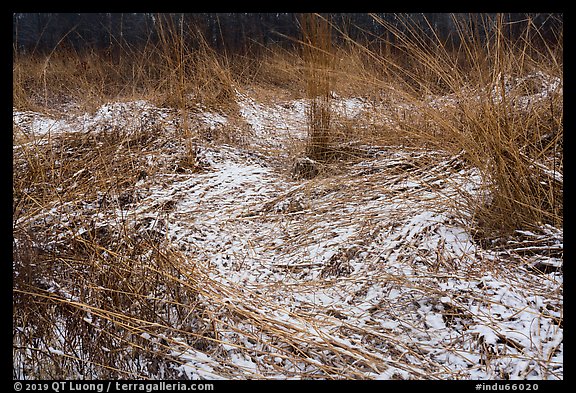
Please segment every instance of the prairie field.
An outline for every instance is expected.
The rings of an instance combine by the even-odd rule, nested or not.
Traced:
[[[300,34],[291,47],[269,45],[250,55],[224,53],[213,48],[199,32],[192,46],[172,25],[159,25],[157,41],[122,52],[114,60],[99,50],[74,51],[61,46],[48,53],[13,53],[13,379],[467,379],[563,379],[563,61],[562,30],[554,41],[538,39],[539,29],[529,22],[517,38],[507,36],[502,18],[481,34],[456,21],[458,45],[449,45],[434,32],[425,36],[407,21],[403,30],[374,14],[370,17],[389,32],[373,46],[346,36],[336,42],[331,34],[342,33],[320,14],[303,15]]]

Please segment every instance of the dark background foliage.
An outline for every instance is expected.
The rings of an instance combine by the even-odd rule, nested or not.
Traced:
[[[13,37],[14,49],[20,53],[34,53],[50,51],[59,46],[79,51],[101,49],[109,50],[111,55],[128,47],[134,50],[146,44],[155,43],[158,38],[158,27],[162,22],[177,27],[193,41],[194,33],[201,32],[207,41],[213,48],[231,53],[248,53],[270,45],[291,46],[300,33],[299,15],[295,13],[165,13],[161,14],[147,13],[13,13]],[[460,18],[473,25],[482,25],[481,31],[491,30],[484,28],[494,22],[497,14],[468,14],[422,13],[396,14],[388,13],[377,16],[403,29],[407,20],[417,25],[423,35],[436,31],[445,40],[457,41],[454,18]],[[336,42],[346,37],[369,44],[389,39],[386,31],[371,15],[364,13],[332,13],[323,15],[333,23]],[[509,33],[513,35],[524,30],[524,25],[529,19],[537,27],[544,39],[550,39],[558,24],[562,24],[562,15],[543,13],[508,13],[506,17]]]

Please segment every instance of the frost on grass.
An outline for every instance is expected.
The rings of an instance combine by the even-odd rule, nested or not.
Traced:
[[[43,209],[30,209],[18,216],[17,226],[44,235],[28,245],[38,251],[55,253],[72,243],[87,246],[87,239],[101,239],[100,259],[91,268],[112,272],[121,255],[118,232],[131,239],[130,253],[141,265],[121,264],[135,275],[139,269],[171,285],[135,282],[130,287],[149,284],[150,292],[130,304],[139,314],[128,319],[92,306],[83,289],[56,275],[36,283],[75,311],[96,332],[133,330],[131,338],[111,339],[101,350],[103,359],[121,351],[127,359],[120,377],[212,379],[226,378],[513,379],[563,379],[563,318],[562,229],[542,227],[540,233],[523,231],[505,247],[486,250],[474,240],[471,219],[461,206],[478,197],[479,174],[455,158],[433,150],[372,147],[378,153],[363,161],[351,163],[344,173],[325,174],[309,180],[295,180],[272,158],[249,147],[281,146],[295,135],[305,136],[305,101],[268,105],[238,92],[240,115],[255,134],[247,148],[197,143],[196,159],[202,162],[202,170],[175,170],[178,157],[184,153],[174,113],[143,101],[107,104],[93,114],[60,121],[37,113],[14,113],[15,135],[14,150],[16,169],[27,161],[19,156],[26,145],[43,139],[45,146],[67,147],[71,158],[80,144],[69,134],[83,130],[97,140],[112,129],[124,130],[117,159],[136,146],[128,135],[156,130],[153,144],[140,146],[137,170],[128,185],[74,194],[74,199],[45,199]],[[31,344],[15,335],[15,375],[22,379],[36,376],[27,366],[40,351],[51,357],[72,356],[80,361],[70,370],[94,370],[82,344],[66,341],[73,330],[63,313],[50,342]],[[199,111],[194,115],[199,125],[215,129],[229,125],[226,116]],[[363,100],[337,98],[335,106],[343,116],[357,117],[361,114]],[[70,184],[59,185],[72,189],[93,178],[96,168],[71,168]],[[90,289],[106,298],[123,294],[103,287]],[[153,307],[157,319],[145,321],[145,307]],[[15,235],[15,249],[23,247],[27,240]],[[74,261],[56,258],[62,269]],[[22,322],[14,328],[21,333],[30,328]]]

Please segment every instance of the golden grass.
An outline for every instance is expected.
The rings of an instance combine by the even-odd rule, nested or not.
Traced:
[[[537,37],[539,32],[529,19],[523,33],[515,40],[510,39],[505,32],[506,27],[500,14],[495,29],[490,30],[488,21],[478,29],[486,29],[484,41],[465,23],[455,18],[460,44],[456,49],[448,49],[445,44],[434,32],[425,36],[419,28],[407,21],[401,30],[374,15],[375,21],[381,24],[394,35],[398,49],[403,55],[400,59],[385,57],[362,46],[356,46],[388,70],[385,76],[378,80],[384,88],[389,87],[391,78],[402,83],[392,87],[397,91],[409,113],[397,119],[397,130],[422,143],[452,152],[464,151],[471,165],[481,170],[487,182],[485,186],[493,200],[487,205],[474,205],[479,226],[488,233],[508,233],[515,228],[536,226],[547,223],[557,226],[562,224],[562,183],[551,179],[550,173],[555,169],[561,172],[562,164],[562,52],[561,46],[545,43],[537,46],[527,37]]]
[[[332,79],[334,60],[332,52],[332,33],[329,21],[315,14],[303,14],[300,21],[303,36],[302,43],[302,49],[305,66],[306,93],[310,103],[308,111],[308,128],[309,138],[307,150],[307,155],[316,160],[325,160],[328,156],[331,143],[331,107],[330,109]]]
[[[344,206],[362,206],[383,193],[419,204],[452,206],[456,216],[476,216],[475,231],[481,239],[491,239],[520,228],[536,227],[544,223],[563,226],[562,179],[551,172],[563,173],[563,98],[560,87],[544,96],[543,80],[529,75],[545,75],[563,81],[561,49],[553,46],[536,47],[527,39],[537,33],[527,30],[522,39],[511,43],[504,36],[502,19],[493,35],[484,43],[459,24],[461,45],[450,49],[436,37],[424,43],[413,28],[404,32],[375,17],[396,39],[383,53],[354,42],[335,49],[326,37],[331,26],[313,17],[305,27],[303,54],[281,50],[262,51],[262,59],[233,59],[213,51],[198,34],[196,48],[189,47],[180,34],[182,26],[162,25],[159,44],[128,52],[114,61],[96,52],[81,54],[56,51],[45,57],[14,56],[14,109],[56,113],[70,110],[91,111],[106,102],[144,96],[157,103],[176,108],[184,119],[195,104],[234,115],[237,111],[234,89],[254,84],[273,101],[276,91],[310,98],[308,154],[321,159],[329,145],[339,160],[327,160],[328,170],[309,183],[278,196],[278,201],[299,195],[304,202],[296,210],[274,214],[264,205],[259,213],[292,228],[291,247],[303,246],[330,232],[317,221],[319,215],[345,226],[354,223],[355,217],[334,214]],[[270,292],[279,298],[316,289],[342,292],[365,286],[366,274],[333,277],[339,265],[327,266],[319,278],[302,282],[263,283],[252,289],[227,281],[212,265],[177,250],[159,226],[135,233],[138,222],[114,215],[117,207],[138,202],[138,182],[144,169],[149,177],[167,168],[146,165],[146,156],[175,144],[170,160],[195,160],[195,144],[203,135],[185,119],[172,133],[161,124],[147,124],[140,133],[120,128],[38,138],[15,133],[13,164],[13,358],[27,378],[50,379],[103,378],[180,378],[181,353],[206,353],[214,375],[232,378],[368,378],[394,367],[414,379],[447,378],[450,370],[429,356],[435,349],[400,341],[394,333],[375,325],[358,326],[338,310],[302,303],[293,308],[271,300]],[[491,261],[473,264],[442,259],[442,254],[425,254],[416,265],[416,242],[405,241],[398,246],[415,268],[412,277],[380,268],[369,279],[407,292],[417,299],[440,299],[445,295],[438,283],[457,276],[474,283],[490,272],[530,293],[547,290],[514,274],[524,265],[520,261],[504,271]],[[331,94],[363,96],[373,104],[374,118],[343,120],[331,111]],[[361,150],[366,146],[390,146],[409,153],[405,158],[358,170],[353,163],[371,156]],[[482,191],[489,201],[474,198],[450,180],[462,169],[478,169],[485,180]],[[442,309],[446,320],[474,318],[473,304],[484,300],[476,294]],[[479,340],[471,340],[457,356],[483,355],[486,370],[504,354],[495,354]],[[401,218],[412,211],[405,206],[386,216],[367,221],[362,232],[367,238],[390,228],[378,227],[378,220]],[[222,350],[224,344],[260,364],[255,370],[243,369]],[[382,302],[373,314],[388,309],[401,320],[413,304],[407,300],[401,304]],[[303,269],[316,268],[302,264],[278,267],[298,276]],[[402,183],[412,178],[425,179],[421,188],[401,188]],[[429,193],[445,183],[454,187],[450,190],[431,200]],[[516,354],[545,368],[554,361]],[[561,308],[562,294],[559,286],[550,304]],[[348,337],[362,337],[371,347],[344,340]],[[325,194],[334,197],[317,204],[310,196]],[[157,218],[168,213],[158,206]],[[105,227],[97,217],[111,219]],[[499,321],[486,322],[496,330]],[[536,318],[552,318],[543,311]],[[382,124],[383,107],[388,121]],[[509,341],[508,348],[522,347]]]

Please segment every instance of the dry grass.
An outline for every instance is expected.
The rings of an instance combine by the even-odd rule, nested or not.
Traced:
[[[331,111],[330,104],[332,91],[331,91],[334,60],[332,52],[332,33],[329,21],[315,14],[304,14],[300,20],[303,37],[302,45],[303,57],[306,66],[305,71],[306,91],[310,104],[308,111],[308,127],[309,137],[307,153],[312,159],[325,160],[329,154],[331,142]]]
[[[434,32],[426,33],[406,20],[403,31],[375,16],[375,20],[394,34],[397,49],[404,55],[399,58],[384,57],[365,47],[358,47],[388,70],[385,76],[379,79],[384,87],[390,87],[390,80],[401,81],[392,88],[400,93],[401,105],[406,109],[401,117],[396,118],[397,130],[424,144],[453,152],[464,151],[471,165],[480,169],[487,181],[485,186],[492,199],[490,203],[474,207],[479,226],[488,235],[507,233],[516,228],[537,226],[544,222],[558,227],[562,222],[562,181],[552,175],[554,171],[562,172],[563,118],[561,31],[556,44],[537,41],[539,32],[529,19],[519,38],[511,40],[506,32],[507,27],[499,15],[494,29],[491,21],[479,19],[477,29],[483,32],[484,40],[467,24],[455,18],[460,44],[456,49],[449,48]]]
[[[553,348],[540,348],[541,357],[501,332],[504,321],[483,314],[477,304],[503,308],[512,321],[525,310],[490,297],[482,286],[487,276],[493,276],[530,298],[547,294],[547,303],[532,316],[558,329],[562,327],[562,286],[538,269],[524,276],[532,252],[555,253],[548,236],[534,236],[526,244],[520,236],[505,244],[487,241],[520,228],[562,225],[562,178],[551,171],[563,172],[563,111],[561,50],[551,45],[536,48],[528,38],[538,34],[530,23],[519,41],[507,41],[502,20],[484,43],[460,25],[460,47],[449,48],[434,36],[423,43],[414,27],[406,33],[376,18],[396,39],[383,53],[350,41],[344,48],[334,48],[327,36],[331,28],[327,21],[310,15],[304,26],[303,52],[263,51],[260,59],[230,59],[212,50],[198,34],[193,48],[181,33],[189,27],[166,23],[161,26],[159,43],[140,52],[129,50],[113,61],[99,53],[80,54],[56,51],[44,58],[16,56],[13,65],[14,109],[56,113],[71,110],[92,111],[105,102],[143,96],[176,110],[177,128],[158,121],[40,137],[14,132],[13,177],[13,354],[14,376],[32,379],[123,378],[184,378],[182,366],[197,361],[204,377],[345,379],[375,377],[428,379],[463,378],[467,373],[451,371],[436,354],[440,349],[495,377],[507,378],[497,370],[511,359],[520,359],[547,376],[562,378]],[[166,237],[172,206],[152,205],[150,213],[137,218],[120,213],[146,196],[146,178],[182,169],[192,176],[204,170],[196,158],[197,144],[208,143],[206,135],[187,119],[199,107],[234,115],[238,113],[235,90],[245,84],[257,87],[266,101],[278,100],[277,93],[309,98],[307,154],[323,159],[328,147],[335,160],[325,160],[321,175],[276,195],[271,201],[254,205],[251,215],[223,221],[222,232],[259,227],[244,258],[262,251],[298,258],[298,263],[275,261],[281,278],[241,286],[205,260],[207,251],[183,251]],[[438,244],[427,248],[439,227],[454,224],[472,225],[482,243],[502,252],[506,265],[478,248],[455,256]],[[310,301],[309,292],[329,294],[361,303],[371,288],[386,288],[382,293],[402,292],[403,298],[384,298],[360,315],[351,307]],[[334,229],[350,229],[354,246],[342,249],[322,265],[302,251],[333,238]],[[332,106],[334,93],[362,97],[375,109],[369,117],[350,119],[336,115]],[[429,306],[440,314],[448,332],[462,332],[450,342],[439,340],[433,345],[417,304]],[[483,324],[500,335],[498,345],[487,342],[479,333],[463,333],[474,324]],[[423,211],[442,219],[415,233],[411,219]],[[468,179],[479,174],[484,181],[478,194],[470,193]],[[450,293],[444,285],[451,280],[468,286]],[[397,330],[379,324],[381,320],[403,321]],[[284,235],[284,246],[270,246],[270,237]],[[363,253],[362,268],[355,273],[351,265]],[[545,85],[556,77],[561,84],[550,92]],[[212,143],[235,143],[236,138],[223,136]],[[375,204],[369,216],[360,209]],[[168,158],[149,162],[163,152]],[[381,249],[391,241],[396,247]]]
[[[39,191],[27,195],[28,204],[22,203],[14,234],[14,326],[25,327],[14,330],[14,363],[29,378],[182,378],[181,366],[193,360],[205,378],[256,378],[363,379],[382,374],[390,378],[441,379],[462,377],[449,371],[434,353],[439,348],[405,339],[414,335],[425,338],[425,324],[414,304],[428,303],[442,314],[449,329],[481,322],[499,333],[502,320],[488,320],[476,306],[485,301],[479,292],[447,292],[441,285],[452,279],[478,286],[487,275],[495,275],[537,297],[550,284],[547,277],[528,279],[490,262],[477,264],[477,249],[455,257],[447,250],[421,248],[445,222],[437,221],[408,239],[400,234],[412,230],[412,218],[426,208],[442,217],[458,199],[458,183],[471,173],[460,173],[461,159],[418,149],[409,150],[392,159],[365,160],[336,176],[323,176],[293,188],[266,203],[252,207],[250,216],[227,220],[221,231],[232,232],[255,225],[260,228],[245,255],[257,255],[255,249],[265,246],[268,253],[297,256],[300,263],[276,263],[274,268],[284,272],[282,279],[245,284],[233,281],[203,258],[207,250],[198,250],[197,255],[177,251],[164,235],[170,207],[160,206],[150,212],[157,217],[117,216],[117,205],[138,205],[137,191],[132,201],[116,184],[130,178],[128,162],[142,155],[141,149],[151,150],[166,143],[169,135],[138,143],[130,155],[106,145],[98,149],[87,137],[77,136],[53,140],[53,149],[74,152],[65,172],[52,163],[66,178],[79,179],[69,175],[91,151],[98,150],[85,183],[60,182],[61,193],[70,199],[51,199]],[[522,351],[524,346],[506,338],[499,350],[468,334],[450,343],[442,343],[454,356],[480,358],[495,365],[509,360],[509,351]],[[384,293],[403,291],[402,299],[383,298],[362,313],[340,302],[325,304],[311,300],[310,292],[353,299],[360,304],[371,287],[387,288]],[[348,228],[356,235],[347,242],[356,246],[342,249],[326,263],[314,262],[303,250],[334,237],[333,231]],[[271,228],[287,228],[284,246],[270,247]],[[91,178],[104,161],[116,163],[108,166],[108,176]],[[525,358],[551,371],[556,365],[531,356]],[[491,304],[514,314],[524,311],[503,302]],[[360,210],[371,203],[370,215],[341,213],[344,209]],[[399,330],[380,325],[379,320],[403,321]],[[350,268],[361,252],[366,253],[361,271]],[[559,308],[560,293],[550,296],[550,307]],[[395,248],[381,248],[388,238],[399,241]],[[112,187],[108,198],[92,191]],[[471,366],[496,371],[488,363]],[[385,197],[391,203],[378,205],[374,200]],[[86,215],[93,217],[93,227],[87,226]],[[241,358],[255,367],[242,366]],[[383,263],[396,257],[399,263]],[[543,312],[537,318],[551,319]]]
[[[61,108],[67,111],[93,111],[105,102],[116,99],[129,99],[146,96],[153,93],[160,78],[157,65],[159,59],[157,51],[152,45],[147,45],[139,51],[133,51],[128,47],[119,59],[113,59],[104,51],[91,50],[80,53],[67,49],[58,49],[46,55],[23,54],[14,54],[13,71],[14,78],[13,89],[14,107],[20,110],[34,110],[49,112]]]

